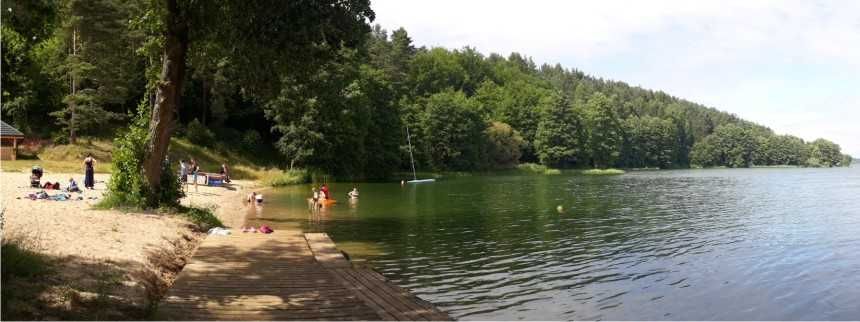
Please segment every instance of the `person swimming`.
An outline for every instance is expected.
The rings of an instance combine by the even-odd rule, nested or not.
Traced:
[[[263,202],[263,196],[264,195],[253,192],[249,194],[246,199],[246,202],[252,202],[256,201],[258,204]]]
[[[359,193],[356,187],[354,187],[348,194],[349,198],[353,199],[357,199],[359,195]]]

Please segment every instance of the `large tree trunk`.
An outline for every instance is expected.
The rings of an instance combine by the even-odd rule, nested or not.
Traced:
[[[76,94],[77,80],[77,76],[75,72],[71,72],[71,94],[70,111],[69,132],[70,130],[69,139],[69,144],[76,144],[76,133],[75,129],[77,125],[76,122],[76,109],[77,99]],[[77,46],[77,30],[76,26],[73,30],[72,45],[72,57],[77,56],[76,48]]]
[[[174,117],[179,107],[186,66],[186,54],[189,42],[187,24],[178,7],[176,0],[165,0],[168,13],[165,20],[166,34],[161,73],[159,83],[156,89],[155,104],[152,111],[149,127],[149,136],[147,144],[147,151],[143,164],[143,168],[146,179],[152,191],[156,193],[160,191],[160,180],[162,173],[162,164],[166,155],[174,125]]]

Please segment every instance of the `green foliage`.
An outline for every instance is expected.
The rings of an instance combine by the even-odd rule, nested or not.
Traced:
[[[819,158],[815,157],[811,157],[805,161],[805,166],[810,167],[817,168],[826,166]]]
[[[291,169],[299,166],[312,169],[319,169],[337,176],[351,178],[382,178],[395,171],[400,161],[397,147],[401,139],[399,131],[399,121],[396,96],[389,82],[381,72],[358,61],[358,52],[343,50],[339,60],[330,62],[327,66],[327,71],[312,76],[310,82],[299,83],[292,81],[283,89],[281,95],[267,105],[266,114],[277,121],[274,129],[283,134],[275,145],[288,158]]]
[[[187,67],[177,124],[189,140],[226,156],[206,158],[207,166],[246,158],[263,159],[270,165],[324,172],[350,179],[382,178],[409,167],[404,128],[410,127],[418,169],[469,170],[510,167],[521,161],[560,167],[688,167],[692,156],[701,166],[802,165],[811,162],[826,166],[850,164],[831,144],[806,144],[799,138],[774,135],[767,129],[732,115],[659,92],[599,78],[557,64],[538,66],[524,54],[483,54],[474,49],[416,48],[403,27],[392,32],[366,24],[375,17],[368,1],[181,1],[173,13],[162,2],[98,0],[36,1],[3,1],[2,117],[26,133],[66,140],[71,128],[82,134],[101,135],[136,124],[136,102],[153,97],[159,81],[170,18],[180,19],[178,25],[187,26]],[[132,177],[138,177],[141,163],[128,160],[139,157],[147,131],[137,133],[132,129],[119,138],[129,155],[121,164],[124,170],[136,173],[119,179],[145,191]],[[750,129],[739,136],[714,133],[728,124]],[[57,133],[45,122],[52,115],[64,129]],[[185,144],[170,151],[174,162],[177,155],[185,157]],[[232,146],[241,146],[246,155],[230,153]],[[235,169],[241,177],[257,170]],[[147,199],[131,192],[122,198]],[[745,135],[753,137],[754,145],[739,137]],[[274,145],[280,155],[266,154]],[[73,94],[69,78],[77,80]]]
[[[524,163],[517,166],[517,170],[528,173],[537,174],[554,175],[562,173],[559,169],[550,168],[544,165],[532,163]]]
[[[299,184],[307,183],[311,181],[311,175],[309,171],[301,169],[291,169],[293,170],[282,171],[271,173],[263,180],[263,183],[268,186],[278,187]]]
[[[842,159],[841,163],[840,161],[840,166],[845,167],[850,167],[852,163],[853,159],[853,157],[852,156],[847,154],[843,154]]]
[[[462,90],[467,77],[466,71],[459,63],[456,55],[451,55],[445,48],[434,48],[429,50],[418,52],[411,61],[408,81],[410,85],[412,94],[416,96],[427,96],[449,90]]]
[[[215,134],[208,128],[200,123],[197,119],[193,119],[187,126],[185,130],[185,137],[191,142],[198,145],[210,147],[214,146],[215,141]]]
[[[584,144],[584,134],[580,115],[577,111],[565,97],[558,95],[548,97],[542,102],[543,108],[534,139],[534,147],[541,164],[557,167],[567,167],[581,163],[582,151]]]
[[[503,168],[510,168],[516,166],[521,155],[521,148],[524,144],[524,140],[521,135],[508,124],[500,122],[492,122],[485,132],[488,144],[487,151],[489,157],[490,165],[494,167]]]
[[[755,157],[755,161],[756,165],[792,165],[797,166],[802,165],[809,157],[810,150],[808,146],[802,139],[788,135],[763,135],[758,137],[758,150]]]
[[[242,134],[242,138],[241,142],[243,147],[247,149],[259,146],[262,141],[262,137],[258,131],[252,129],[248,129]],[[253,151],[253,149],[250,150]]]
[[[421,118],[423,126],[421,134],[427,146],[431,166],[437,170],[466,170],[480,168],[483,163],[481,159],[482,148],[486,141],[484,130],[487,128],[487,124],[481,117],[472,101],[466,98],[463,92],[447,90],[430,96],[424,103],[424,112]]]
[[[618,169],[611,168],[607,169],[593,169],[583,170],[580,174],[587,175],[618,175],[623,174],[626,172],[625,171]]]
[[[625,136],[621,154],[623,164],[628,167],[639,168],[655,167],[660,168],[668,168],[673,166],[677,152],[677,128],[670,120],[657,118],[652,116],[638,117],[633,116],[625,120],[623,124]]]
[[[839,166],[843,158],[841,151],[840,146],[830,141],[823,139],[817,139],[811,143],[811,157],[818,160],[821,166],[830,167]]]
[[[45,124],[45,116],[61,103],[60,85],[49,74],[44,53],[58,45],[50,36],[53,32],[58,20],[59,8],[54,1],[28,1],[12,0],[2,2],[2,26],[0,26],[2,41],[2,89],[2,117],[4,121],[13,125],[25,133],[49,134],[51,128]]]
[[[187,219],[195,225],[199,231],[207,231],[212,228],[219,227],[223,227],[223,223],[214,215],[213,210],[208,208],[186,207],[178,207],[178,214]]]
[[[613,109],[614,100],[604,95],[603,93],[597,92],[590,97],[586,103],[584,120],[587,128],[586,141],[589,149],[592,165],[597,168],[605,168],[613,164],[619,158],[622,141],[621,128]]]
[[[180,198],[184,197],[176,172],[171,170],[170,164],[166,159],[163,163],[163,170],[161,178],[162,189],[155,192],[151,190],[143,175],[142,163],[145,153],[149,116],[147,102],[143,101],[140,106],[140,113],[128,132],[119,136],[115,141],[112,156],[113,161],[111,179],[108,185],[108,192],[100,204],[106,208],[121,207],[150,208],[178,206]]]
[[[67,134],[72,130],[76,136],[81,133],[102,134],[107,126],[122,119],[124,113],[118,113],[113,110],[125,112],[125,108],[134,103],[130,88],[142,85],[137,66],[134,62],[137,58],[133,52],[115,49],[127,47],[136,41],[133,35],[127,32],[129,16],[126,3],[106,0],[71,0],[64,3],[62,24],[55,35],[61,45],[53,47],[54,52],[50,54],[49,62],[51,73],[58,83],[64,84],[63,92],[67,94],[63,99],[64,107],[51,113]]]
[[[758,139],[750,128],[732,124],[719,126],[711,135],[696,143],[691,154],[693,163],[703,167],[718,166],[725,166],[734,168],[745,167],[749,167],[753,165],[753,159],[758,148]]]

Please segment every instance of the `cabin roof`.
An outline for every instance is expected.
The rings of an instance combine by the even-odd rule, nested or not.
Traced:
[[[24,134],[15,128],[8,124],[2,121],[0,121],[0,137],[24,137]]]

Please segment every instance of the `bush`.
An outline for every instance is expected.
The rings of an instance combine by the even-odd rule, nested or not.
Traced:
[[[179,214],[187,219],[197,226],[198,230],[203,231],[207,231],[212,228],[219,227],[223,227],[223,223],[214,215],[212,209],[191,207],[180,207]]]
[[[58,145],[62,145],[69,144],[69,133],[67,132],[57,132],[52,134],[52,140],[53,144]]]
[[[185,137],[191,142],[198,145],[207,146],[211,146],[215,141],[215,134],[209,129],[203,125],[196,119],[194,119],[186,126]]]
[[[113,161],[112,173],[107,195],[97,207],[104,208],[126,207],[143,208],[157,208],[161,206],[175,207],[179,205],[179,199],[184,196],[176,174],[172,169],[169,161],[165,160],[162,166],[161,189],[157,195],[152,192],[144,176],[142,163],[146,153],[145,148],[148,135],[149,113],[148,105],[144,100],[139,107],[140,113],[128,132],[116,139],[112,157]]]
[[[508,124],[500,122],[492,122],[490,126],[484,131],[487,138],[487,148],[491,164],[490,167],[507,168],[512,168],[518,163],[521,156],[521,148],[525,142],[521,135]]]
[[[310,174],[307,170],[293,169],[294,170],[280,171],[268,171],[266,175],[268,178],[263,182],[267,185],[275,187],[299,184],[310,182]]]

